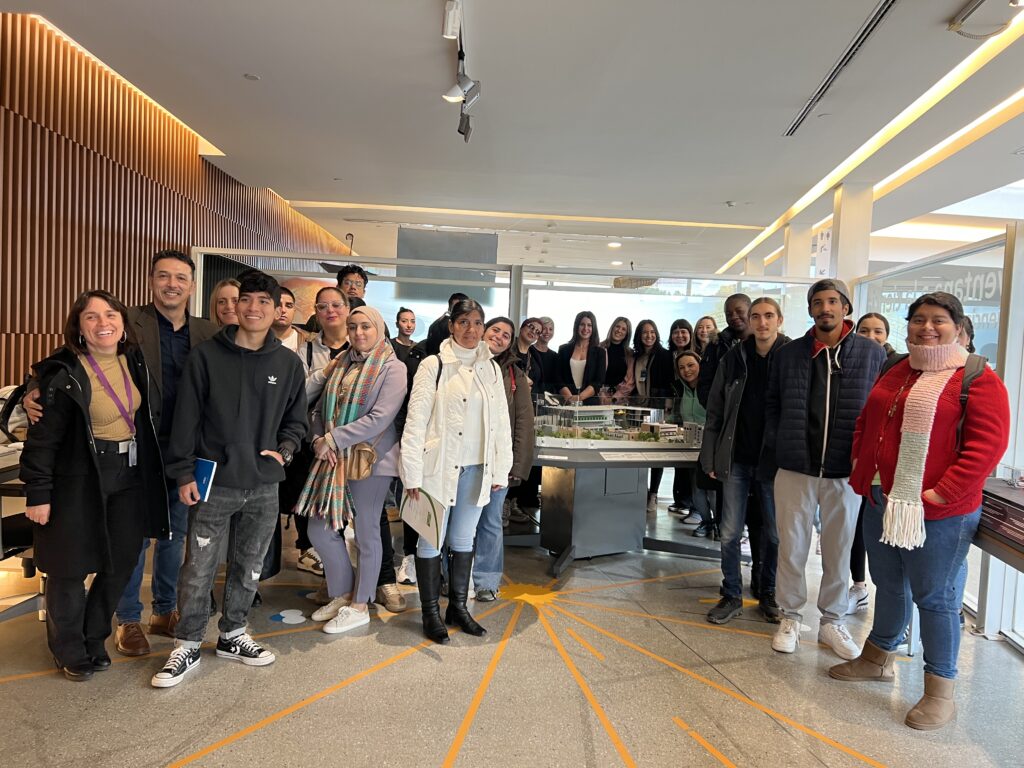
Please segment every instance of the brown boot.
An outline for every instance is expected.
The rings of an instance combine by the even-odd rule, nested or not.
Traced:
[[[151,652],[150,644],[139,622],[130,622],[119,625],[116,631],[116,648],[119,653],[126,656],[142,656]]]
[[[175,609],[166,614],[153,614],[150,619],[148,630],[149,634],[161,635],[173,638],[175,637],[174,631],[180,617],[179,610]]]
[[[955,680],[939,677],[925,672],[925,679],[924,694],[917,704],[908,713],[905,720],[905,725],[918,730],[934,730],[944,727],[955,715],[955,704],[953,698],[955,686]]]
[[[836,665],[829,669],[829,676],[835,679],[845,681],[864,681],[893,682],[895,678],[894,668],[895,653],[883,651],[869,641],[866,641],[859,657],[853,660]]]

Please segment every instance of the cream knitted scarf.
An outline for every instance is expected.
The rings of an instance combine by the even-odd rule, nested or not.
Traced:
[[[949,380],[957,370],[966,364],[967,351],[954,342],[946,345],[929,346],[908,344],[910,368],[921,371],[920,376],[908,391],[901,426],[901,439],[896,466],[893,486],[889,494],[883,518],[883,531],[881,542],[898,548],[911,549],[923,546],[926,537],[924,520],[923,479],[933,423],[938,400]]]

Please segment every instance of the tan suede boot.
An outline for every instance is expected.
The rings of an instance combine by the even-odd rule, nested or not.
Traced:
[[[836,665],[829,669],[829,675],[835,679],[845,681],[864,681],[893,682],[895,678],[893,666],[896,654],[892,652],[885,652],[867,640],[859,657],[853,660]]]
[[[934,730],[944,727],[955,715],[955,704],[953,698],[956,681],[925,673],[925,689],[924,694],[920,700],[907,714],[905,724],[910,727],[919,730]]]

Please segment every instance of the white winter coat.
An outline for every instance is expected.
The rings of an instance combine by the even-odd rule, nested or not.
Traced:
[[[466,402],[458,371],[461,364],[452,351],[453,340],[447,339],[441,344],[439,355],[426,357],[419,365],[412,388],[401,446],[401,478],[406,488],[419,488],[449,508],[455,503],[460,469],[461,443]],[[484,405],[482,433],[484,440],[483,475],[479,498],[473,502],[475,506],[484,506],[489,501],[492,485],[506,486],[513,462],[510,423],[502,376],[486,344],[482,342],[477,347],[472,383],[481,393]],[[440,381],[437,381],[439,358],[442,365]]]

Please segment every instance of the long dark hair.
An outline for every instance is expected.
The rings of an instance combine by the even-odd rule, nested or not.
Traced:
[[[876,312],[869,312],[859,318],[855,326],[855,332],[859,331],[860,326],[863,321],[867,319],[877,319],[881,321],[885,329],[887,338],[890,334],[890,327],[889,322],[885,316]]]
[[[507,325],[511,328],[511,339],[508,347],[499,355],[494,358],[495,362],[502,368],[518,360],[518,355],[515,348],[517,338],[515,325],[511,319],[503,316],[492,318],[485,324],[484,331],[499,323],[503,323]]]
[[[100,289],[83,291],[73,304],[66,320],[63,333],[65,347],[76,354],[85,355],[88,351],[81,333],[81,325],[80,318],[91,299],[97,298],[105,302],[121,315],[124,331],[124,335],[118,345],[117,350],[118,354],[124,354],[128,348],[136,345],[136,340],[129,322],[127,306],[110,292]]]
[[[574,347],[580,340],[579,329],[582,319],[586,318],[590,319],[592,328],[591,336],[588,342],[588,351],[591,346],[597,345],[596,339],[597,329],[597,324],[595,315],[590,311],[585,310],[578,313],[574,321],[572,337],[569,343]]]
[[[668,350],[672,352],[677,352],[689,348],[692,344],[694,335],[693,328],[687,319],[682,318],[674,320],[670,328],[670,333],[668,339]],[[677,349],[672,338],[675,330],[682,328],[688,330],[690,341],[684,348]]]
[[[643,332],[644,326],[649,325],[654,328],[656,339],[651,351],[655,351],[662,349],[660,333],[655,322],[650,319],[644,319],[638,323],[633,338],[633,349],[634,353],[638,358],[646,352],[641,337]]]

